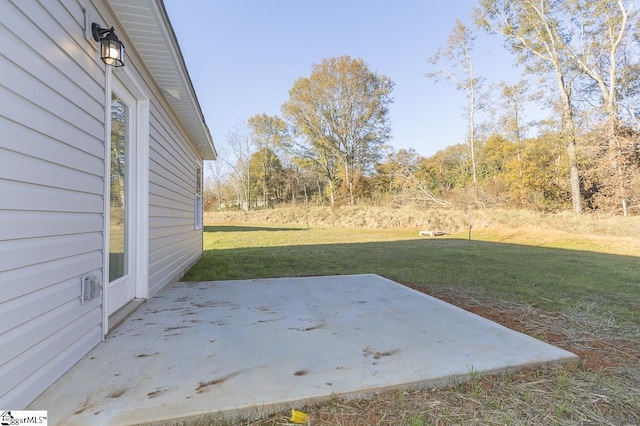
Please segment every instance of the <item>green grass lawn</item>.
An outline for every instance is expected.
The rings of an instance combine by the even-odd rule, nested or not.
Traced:
[[[287,226],[216,226],[205,226],[203,257],[185,276],[185,281],[201,281],[300,276],[375,273],[400,282],[411,283],[432,288],[456,288],[469,296],[527,303],[545,310],[564,312],[583,310],[598,321],[605,320],[612,325],[640,327],[640,257],[610,254],[616,250],[615,241],[594,245],[593,241],[575,235],[569,239],[541,234],[511,233],[474,232],[472,241],[468,241],[467,233],[435,238],[419,237],[415,230],[382,229],[376,230],[336,228],[302,228]]]

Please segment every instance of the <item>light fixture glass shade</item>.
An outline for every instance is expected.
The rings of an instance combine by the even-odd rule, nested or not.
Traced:
[[[105,64],[110,65],[115,67],[119,67],[124,66],[124,47],[123,43],[118,40],[112,40],[107,36],[101,40],[101,58]]]
[[[106,29],[101,28],[98,24],[94,23],[93,22],[92,27],[93,36],[95,40],[100,42],[100,48],[101,58],[105,64],[117,67],[124,66],[124,45],[118,38],[114,31],[114,28]]]

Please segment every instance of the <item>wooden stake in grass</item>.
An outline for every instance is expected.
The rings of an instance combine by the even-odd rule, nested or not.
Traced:
[[[468,213],[468,240],[470,243],[471,239],[472,221],[471,211],[471,207],[469,204]]]

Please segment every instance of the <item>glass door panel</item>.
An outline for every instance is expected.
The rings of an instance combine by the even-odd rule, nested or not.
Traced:
[[[128,255],[127,251],[128,241],[128,185],[128,160],[129,108],[125,102],[116,95],[112,93],[111,104],[111,126],[110,191],[110,205],[109,272],[109,283],[125,276],[128,272]]]

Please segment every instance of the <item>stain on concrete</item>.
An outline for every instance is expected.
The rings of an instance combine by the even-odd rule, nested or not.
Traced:
[[[220,307],[233,306],[233,303],[226,301],[203,301],[199,302],[192,302],[191,305],[195,307],[202,308],[209,308]]]
[[[141,358],[149,357],[160,354],[158,353],[160,352],[156,352],[152,354],[147,354],[145,353],[136,355],[136,357]]]
[[[106,396],[113,399],[118,398],[124,394],[127,390],[126,388],[122,388],[117,390],[116,390],[111,393],[108,395]]]
[[[206,382],[201,381],[195,391],[200,394],[208,390],[209,387],[225,382],[230,379],[246,371],[246,369],[242,369],[244,370],[239,370],[231,373],[227,375],[214,379],[210,381]]]
[[[279,310],[268,307],[262,306],[259,307],[253,308],[249,308],[249,310],[258,310],[265,313],[272,314],[277,314]]]
[[[283,316],[283,317],[269,319],[263,320],[259,320],[253,323],[253,325],[264,323],[281,321],[286,319],[287,318]]]
[[[190,326],[183,325],[183,326],[166,327],[164,331],[166,332],[181,329],[190,328]]]
[[[152,399],[157,397],[167,392],[169,390],[166,388],[159,388],[154,391],[148,393],[147,395],[149,399]]]
[[[81,408],[74,412],[73,414],[76,415],[83,413],[88,407],[89,409],[89,401],[90,403],[89,397],[87,397],[84,402]]]
[[[320,323],[320,324],[305,328],[290,327],[289,329],[291,330],[300,331],[307,332],[305,331],[310,331],[322,328],[326,325],[324,323]]]
[[[371,356],[375,359],[379,359],[383,357],[386,357],[391,356],[399,352],[399,350],[394,350],[383,352],[381,352],[375,351],[368,347],[367,347],[363,349],[363,355],[366,359],[370,356]]]

